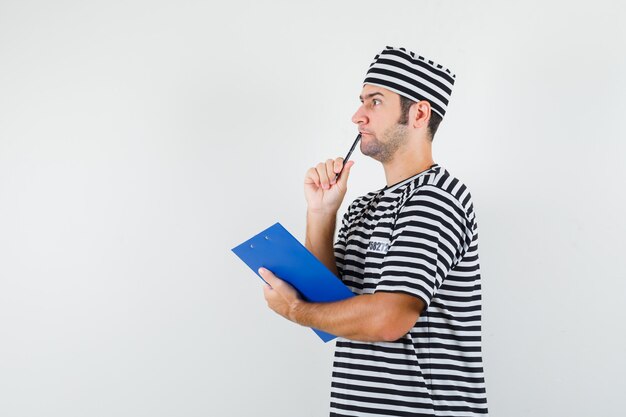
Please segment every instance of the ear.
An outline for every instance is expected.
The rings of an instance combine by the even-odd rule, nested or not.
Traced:
[[[430,119],[431,113],[431,107],[429,102],[425,100],[421,100],[411,106],[409,113],[409,120],[414,128],[426,128]]]

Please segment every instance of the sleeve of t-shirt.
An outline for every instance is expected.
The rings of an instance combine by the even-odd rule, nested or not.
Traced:
[[[434,186],[426,185],[418,189],[407,201],[398,213],[390,241],[390,246],[381,266],[381,277],[374,292],[394,292],[407,294],[420,298],[428,306],[452,268],[458,263],[467,245],[465,213],[460,204],[453,196]]]

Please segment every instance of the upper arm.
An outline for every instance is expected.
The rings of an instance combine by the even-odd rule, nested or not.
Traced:
[[[383,340],[392,341],[399,339],[407,333],[413,328],[425,306],[424,301],[417,297],[403,293],[385,292],[377,292],[371,296],[377,311],[377,330]]]

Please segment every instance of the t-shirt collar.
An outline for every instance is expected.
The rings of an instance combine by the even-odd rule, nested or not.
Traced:
[[[432,171],[439,167],[439,165],[435,163],[429,167],[429,168],[401,181],[391,185],[383,187],[379,192],[384,194],[391,193],[411,182],[423,175]]]

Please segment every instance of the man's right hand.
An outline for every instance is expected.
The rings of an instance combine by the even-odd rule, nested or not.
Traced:
[[[343,163],[343,158],[336,158],[335,160],[329,159],[325,162],[321,162],[308,170],[305,176],[304,187],[306,200],[308,205],[308,210],[315,213],[336,215],[336,213],[340,207],[347,190],[347,183],[351,167],[354,165],[354,161],[348,161],[342,172]],[[335,180],[336,174],[341,172],[341,174],[336,183]]]

